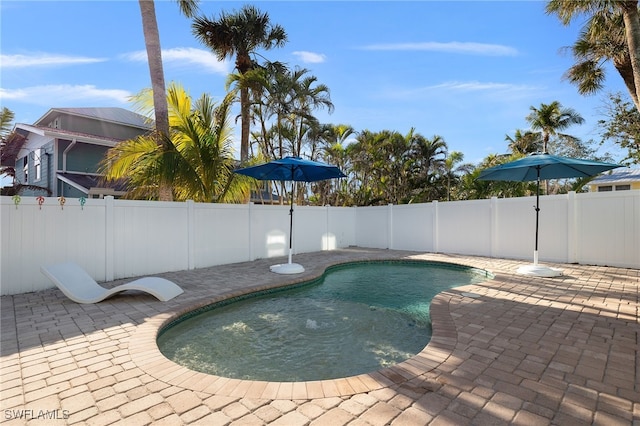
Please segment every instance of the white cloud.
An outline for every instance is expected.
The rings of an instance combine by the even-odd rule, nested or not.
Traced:
[[[304,63],[323,63],[326,59],[326,55],[312,52],[304,51],[293,51],[293,55],[297,57]]]
[[[420,43],[400,43],[378,44],[368,45],[363,47],[364,50],[406,51],[429,51],[455,53],[479,55],[492,56],[516,56],[518,53],[517,49],[508,46],[493,44],[489,44],[470,42],[449,42],[445,43],[437,42],[422,42]]]
[[[447,82],[440,84],[423,88],[422,90],[440,89],[462,91],[468,92],[473,91],[530,91],[539,90],[539,88],[527,85],[520,85],[508,83],[482,82],[472,81],[462,82],[455,81],[451,82]]]
[[[436,97],[446,99],[460,99],[459,96],[471,96],[474,94],[478,95],[485,99],[503,100],[512,99],[520,99],[534,96],[538,96],[547,90],[543,87],[505,83],[470,81],[453,81],[429,86],[410,88],[389,88],[379,94],[382,98],[406,101],[410,101]]]
[[[171,49],[162,49],[162,59],[165,64],[170,64],[182,67],[191,67],[199,70],[204,68],[207,71],[216,74],[226,75],[230,73],[232,66],[231,62],[227,61],[218,61],[217,57],[212,53],[205,50],[194,48],[175,48]],[[147,55],[146,51],[139,51],[124,55],[125,59],[133,61],[147,61]]]
[[[0,67],[5,68],[43,67],[46,66],[62,66],[103,62],[107,60],[103,58],[98,58],[75,56],[61,55],[41,53],[28,54],[30,55],[18,54],[14,55],[0,54]]]
[[[108,101],[124,104],[128,103],[132,94],[126,90],[114,89],[101,89],[91,85],[42,85],[16,89],[8,89],[0,88],[0,100],[8,100],[47,106],[74,103],[82,103],[91,104],[99,101],[103,102]]]

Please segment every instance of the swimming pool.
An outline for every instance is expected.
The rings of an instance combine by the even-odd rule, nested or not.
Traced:
[[[320,278],[283,289],[270,290],[213,304],[182,316],[161,329],[157,341],[160,351],[169,359],[192,370],[236,379],[274,381],[309,381],[351,376],[376,370],[399,363],[420,352],[430,340],[429,303],[437,293],[449,288],[485,281],[488,276],[486,271],[447,263],[403,260],[399,261],[356,262],[330,267]]]

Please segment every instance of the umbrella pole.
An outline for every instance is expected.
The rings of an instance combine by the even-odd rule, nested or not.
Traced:
[[[271,271],[280,274],[294,274],[301,273],[305,271],[301,265],[292,262],[292,242],[293,224],[294,202],[294,195],[295,191],[294,187],[296,182],[292,181],[291,200],[289,213],[290,217],[289,234],[289,242],[288,263],[273,265],[270,268]]]
[[[292,182],[291,201],[289,214],[290,216],[290,221],[289,240],[289,244],[288,263],[291,264],[292,262],[292,237],[293,215],[293,204],[294,188],[295,182]]]
[[[536,213],[535,247],[534,252],[534,261],[533,265],[522,266],[516,271],[520,274],[531,276],[550,277],[554,277],[562,275],[562,271],[558,269],[546,267],[538,264],[538,244],[539,222],[539,213],[540,209],[539,205],[540,191],[540,172],[541,166],[536,167],[537,174],[536,197],[536,204],[534,207]]]
[[[537,181],[536,200],[536,204],[535,208],[536,214],[536,221],[535,238],[534,261],[534,265],[538,265],[538,239],[539,217],[539,210],[540,212],[539,204],[540,182],[540,169],[541,168],[537,167]]]

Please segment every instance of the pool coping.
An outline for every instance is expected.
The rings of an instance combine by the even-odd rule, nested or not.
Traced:
[[[407,360],[392,366],[371,372],[342,378],[295,382],[277,382],[234,379],[198,372],[178,364],[163,355],[157,345],[158,334],[169,324],[189,312],[226,300],[258,292],[293,286],[320,278],[331,267],[354,262],[353,261],[326,263],[322,271],[298,279],[287,276],[277,283],[246,288],[240,291],[229,292],[197,303],[188,303],[180,305],[174,309],[154,316],[138,326],[130,341],[129,352],[132,361],[143,371],[158,380],[171,385],[194,391],[236,398],[277,399],[308,399],[351,396],[406,383],[437,368],[451,356],[457,341],[457,331],[449,309],[452,298],[467,298],[472,301],[479,295],[473,291],[482,283],[459,286],[439,293],[431,300],[430,315],[433,336],[423,350]],[[478,267],[460,262],[416,260],[420,262],[445,264],[480,270]],[[403,259],[391,257],[372,260],[376,262],[399,261]],[[486,269],[480,269],[488,274],[486,281],[496,279],[496,274]]]

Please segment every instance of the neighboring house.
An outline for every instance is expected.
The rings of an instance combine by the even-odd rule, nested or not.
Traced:
[[[104,185],[98,172],[99,164],[105,156],[107,150],[121,141],[134,138],[152,130],[152,125],[146,117],[121,108],[110,107],[106,108],[53,108],[32,125],[16,124],[14,130],[16,136],[14,141],[3,148],[2,162],[5,166],[13,160],[15,164],[15,182],[24,186],[21,195],[35,196],[40,195],[95,198],[107,195],[120,196],[124,194],[123,184],[112,184]]]
[[[277,205],[282,204],[283,200],[280,196],[272,191],[267,189],[259,192],[252,191],[250,195],[250,202],[255,204],[270,205]]]
[[[640,168],[635,169],[629,168],[617,168],[608,173],[605,173],[599,176],[588,183],[590,192],[618,191],[627,190],[640,189]]]

